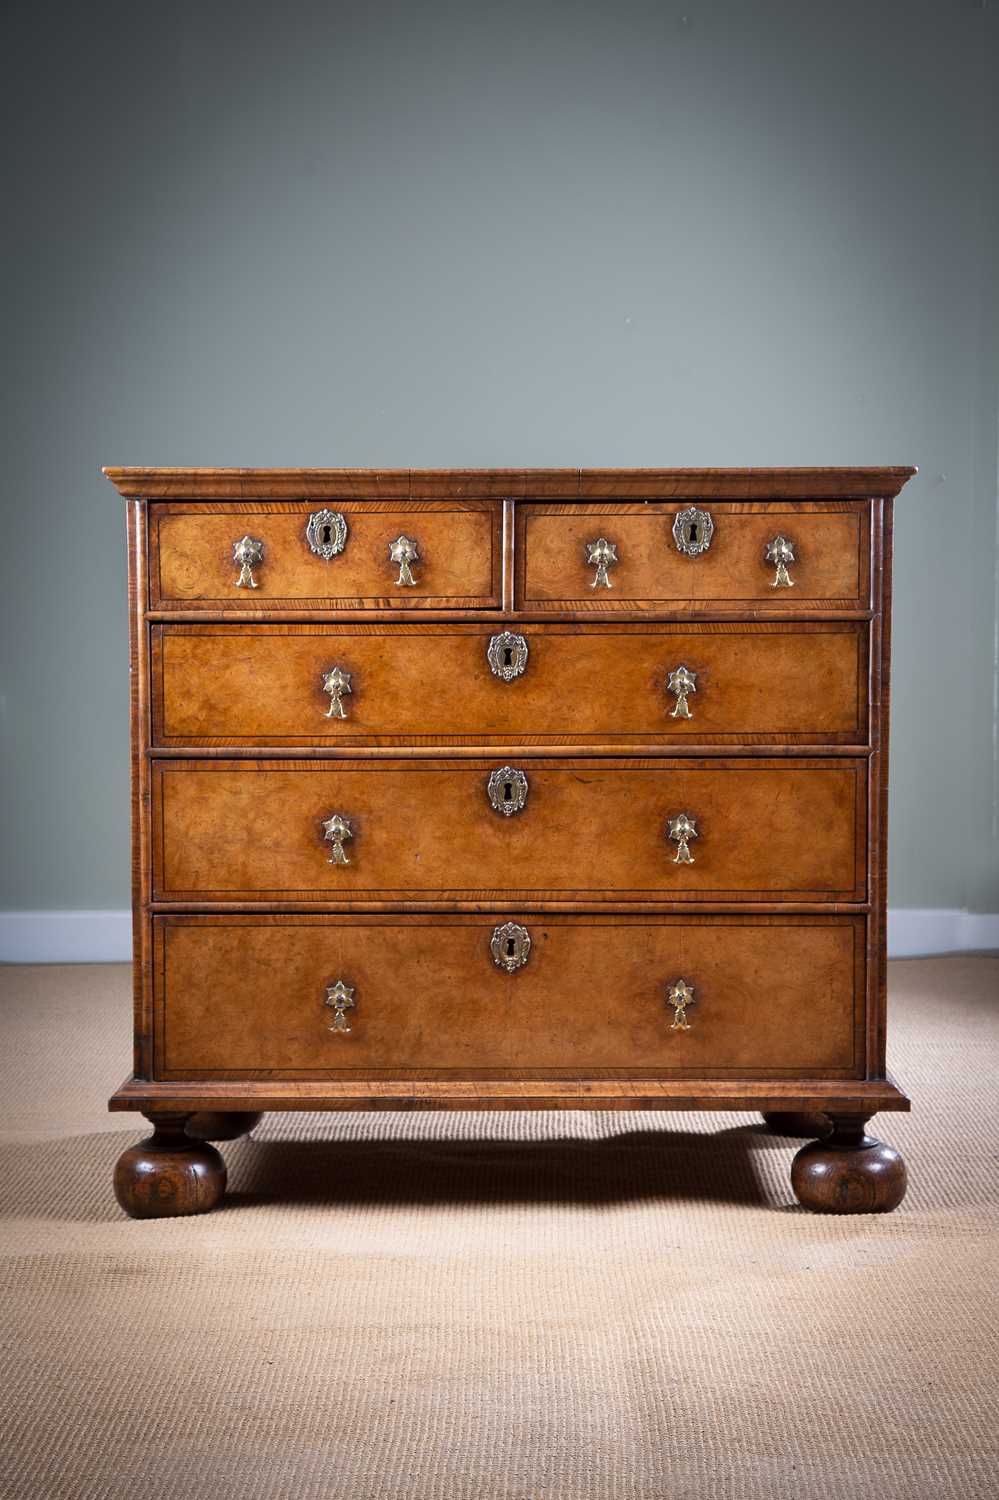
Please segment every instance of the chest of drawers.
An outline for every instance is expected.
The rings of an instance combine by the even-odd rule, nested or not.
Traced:
[[[902,1158],[864,1130],[874,1113],[910,1107],[885,1070],[885,861],[891,508],[910,468],[813,470],[428,471],[107,469],[128,507],[132,692],[135,1060],[110,1108],[144,1112],[154,1133],[120,1158],[114,1181],[120,1204],[136,1217],[202,1212],[222,1199],[226,1171],[215,1142],[250,1130],[264,1109],[758,1109],[775,1131],[816,1137],[793,1158],[792,1187],[806,1207],[842,1212],[891,1210],[906,1191]]]

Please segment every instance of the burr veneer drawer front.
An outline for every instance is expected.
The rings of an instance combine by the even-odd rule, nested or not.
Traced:
[[[560,744],[739,743],[777,739],[791,743],[864,743],[867,732],[867,624],[854,622],[768,623],[694,625],[518,623],[516,631],[488,624],[232,625],[154,625],[152,632],[154,701],[153,738],[158,745],[313,746]]]
[[[858,1076],[864,1008],[865,919],[857,916],[765,917],[657,917],[515,915],[328,917],[170,916],[153,922],[156,1078],[294,1078],[419,1076],[548,1077],[585,1070],[587,1076],[747,1075],[820,1072],[833,1077]]]
[[[868,609],[870,602],[870,516],[868,502],[770,502],[727,504],[705,501],[664,503],[522,504],[517,511],[517,603],[522,609],[596,611],[775,610],[784,612]]]
[[[501,599],[501,505],[493,501],[335,502],[328,506],[308,501],[257,503],[163,503],[150,506],[150,603],[153,608],[222,610],[335,608],[384,609],[500,607]]]
[[[517,759],[511,765],[495,760],[153,761],[154,896],[162,901],[382,903],[621,900],[636,901],[856,901],[866,899],[866,762],[861,758],[756,760]]]

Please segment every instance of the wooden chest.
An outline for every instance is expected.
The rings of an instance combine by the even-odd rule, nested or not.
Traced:
[[[873,1113],[910,1107],[885,1072],[885,862],[891,507],[911,468],[790,470],[431,471],[107,469],[127,503],[131,617],[136,1063],[110,1107],[143,1111],[155,1132],[118,1162],[115,1190],[128,1213],[149,1216],[205,1211],[222,1198],[226,1168],[212,1142],[250,1130],[264,1109],[759,1109],[775,1131],[817,1137],[795,1156],[791,1184],[807,1207],[847,1212],[893,1209],[906,1189],[901,1157],[864,1132]]]

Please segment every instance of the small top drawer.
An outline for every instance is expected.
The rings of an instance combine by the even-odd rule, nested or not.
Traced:
[[[518,607],[531,610],[646,611],[653,613],[706,610],[799,612],[813,610],[866,609],[870,602],[870,519],[868,502],[776,501],[738,504],[683,500],[666,503],[525,504],[518,507]]]
[[[226,611],[286,609],[370,609],[374,610],[497,608],[501,602],[501,506],[497,501],[373,501],[204,503],[194,502],[153,504],[150,508],[150,607]]]

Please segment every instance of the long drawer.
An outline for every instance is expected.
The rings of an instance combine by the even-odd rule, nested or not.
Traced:
[[[522,759],[512,766],[493,760],[153,761],[154,896],[165,901],[384,903],[622,900],[856,901],[865,899],[866,760],[850,757],[829,760],[681,759]]]
[[[764,607],[780,611],[862,609],[870,605],[870,517],[867,502],[767,502],[734,504],[680,501],[665,503],[522,504],[517,511],[517,598],[519,607],[534,610],[574,609],[602,613],[624,610],[679,611],[716,606],[734,611]]]
[[[155,919],[154,930],[155,1078],[316,1078],[344,1076],[515,1076],[613,1075],[782,1075],[859,1076],[864,1008],[864,919],[860,917],[662,917],[536,916],[251,917],[186,915]]]
[[[523,623],[512,630],[486,624],[288,625],[156,625],[152,631],[153,739],[157,745],[307,746],[490,745],[729,743],[864,743],[867,731],[867,624],[852,622],[689,625]]]
[[[150,506],[150,603],[153,608],[190,610],[353,609],[497,608],[501,602],[501,506],[495,501],[397,501],[320,506],[317,502],[161,503]]]

